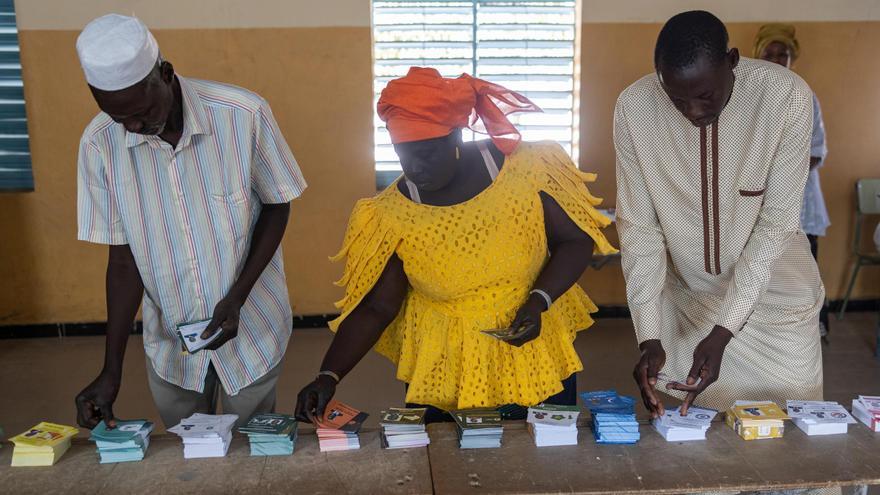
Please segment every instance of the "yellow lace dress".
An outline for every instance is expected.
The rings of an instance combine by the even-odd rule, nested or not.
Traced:
[[[534,405],[562,390],[561,381],[583,367],[573,345],[576,333],[591,326],[596,306],[577,284],[566,292],[543,315],[540,337],[518,348],[482,334],[480,330],[509,326],[549,257],[540,191],[550,194],[582,230],[595,240],[595,253],[608,254],[616,252],[600,231],[610,221],[593,208],[602,201],[592,196],[584,183],[595,181],[595,175],[579,171],[558,143],[523,143],[508,157],[493,184],[471,199],[456,205],[439,207],[415,203],[399,192],[396,182],[375,197],[359,201],[353,210],[342,250],[333,260],[347,258],[344,274],[338,284],[346,287],[344,299],[336,303],[342,315],[329,324],[333,332],[373,287],[393,252],[402,260],[410,285],[403,307],[374,348],[398,365],[397,378],[409,384],[406,401],[448,409],[497,406],[507,404]]]

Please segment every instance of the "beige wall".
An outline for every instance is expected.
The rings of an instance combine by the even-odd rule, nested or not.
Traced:
[[[250,88],[267,98],[311,186],[302,198],[294,203],[290,226],[283,242],[292,302],[298,315],[331,312],[339,290],[331,285],[341,271],[325,258],[337,249],[354,200],[373,193],[371,55],[368,1],[364,0],[242,2],[223,0],[202,11],[193,7],[205,2],[156,0],[152,2],[94,0],[75,2],[19,1],[22,54],[36,188],[34,193],[0,194],[0,324],[104,320],[103,277],[107,248],[75,241],[75,157],[80,132],[97,110],[87,91],[73,48],[78,26],[108,10],[138,13],[152,25],[163,51],[182,74],[228,82]],[[880,69],[874,62],[874,47],[880,46],[880,22],[823,22],[798,24],[804,54],[797,68],[818,94],[826,116],[830,154],[822,174],[833,225],[821,245],[820,264],[831,298],[840,298],[847,265],[846,246],[851,235],[852,187],[857,177],[880,174],[876,160],[880,145],[874,134],[880,118]],[[628,84],[651,69],[651,51],[659,23],[631,23],[627,15],[638,2],[617,2],[622,8],[609,13],[590,0],[584,0],[584,18],[604,12],[604,21],[583,24],[581,103],[581,167],[601,174],[593,190],[612,206],[614,199],[613,148],[611,142],[611,112],[618,93]],[[624,304],[624,285],[617,264],[598,272],[588,271],[582,282],[599,304]],[[729,25],[734,45],[748,48],[759,24],[748,22]],[[856,294],[860,297],[878,297],[878,269],[864,271]],[[840,10],[871,14],[873,2],[849,2]],[[657,10],[647,17],[656,22],[668,15]],[[799,15],[820,15],[808,9],[801,9]]]

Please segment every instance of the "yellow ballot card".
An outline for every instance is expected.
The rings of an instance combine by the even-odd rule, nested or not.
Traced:
[[[45,422],[41,422],[27,431],[8,439],[15,444],[11,465],[16,467],[21,466],[46,466],[54,464],[69,448],[73,437],[80,431],[76,428],[69,426]]]
[[[770,401],[759,401],[755,402],[743,401],[738,401],[727,411],[726,423],[738,433],[743,439],[748,440],[775,438],[781,438],[784,433],[784,421],[791,418],[776,404]]]

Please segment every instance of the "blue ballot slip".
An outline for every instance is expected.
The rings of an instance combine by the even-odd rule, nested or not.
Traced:
[[[138,461],[142,460],[149,445],[149,436],[154,427],[151,422],[144,420],[117,420],[117,427],[109,430],[103,420],[92,430],[90,441],[95,441],[101,464]]]
[[[634,411],[635,401],[632,397],[618,395],[615,390],[605,390],[603,391],[585,392],[580,395],[586,406],[591,411],[592,429],[597,443],[616,444],[632,444],[638,442],[640,438],[639,426]]]

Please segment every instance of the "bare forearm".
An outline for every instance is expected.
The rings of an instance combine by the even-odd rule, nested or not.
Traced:
[[[121,376],[123,360],[127,343],[144,291],[142,280],[130,250],[127,246],[111,246],[106,276],[107,331],[105,353],[104,371],[112,374],[117,377]]]
[[[352,312],[340,326],[322,362],[321,369],[332,371],[342,378],[350,372],[376,343],[384,330],[393,320],[393,316],[384,315],[370,307],[359,307]]]
[[[822,159],[821,157],[811,156],[810,159],[810,170],[814,169],[821,163]]]
[[[589,265],[593,250],[593,240],[586,236],[583,240],[574,240],[563,242],[552,248],[550,259],[532,286],[547,292],[553,300],[557,299],[575,284]]]
[[[228,297],[232,297],[243,304],[255,284],[277,250],[284,235],[289,217],[290,203],[281,204],[264,204],[259,217],[255,225],[249,252],[241,273],[229,292]]]

